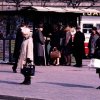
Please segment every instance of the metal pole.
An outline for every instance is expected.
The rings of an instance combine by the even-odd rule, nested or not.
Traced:
[[[43,45],[44,57],[45,67],[46,65],[46,60],[45,49],[45,45]]]

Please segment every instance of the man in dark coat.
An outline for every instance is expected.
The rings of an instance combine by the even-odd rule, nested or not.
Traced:
[[[81,67],[82,65],[82,57],[84,53],[84,44],[85,38],[84,34],[80,31],[80,27],[78,27],[77,26],[76,31],[74,38],[73,49],[74,56],[76,61],[76,65],[73,66],[77,67]]]
[[[55,47],[57,47],[58,51],[60,48],[60,34],[58,30],[58,26],[55,24],[54,23],[52,33],[50,34],[52,34],[50,38],[51,38],[50,44],[51,46],[51,50],[50,51]]]
[[[44,47],[45,41],[42,31],[43,33],[43,25],[42,27],[40,23],[39,25],[35,32],[34,33],[34,37],[33,35],[34,39],[33,37],[34,45],[34,50],[35,64],[38,65],[44,65],[44,61],[45,57],[44,58],[45,53],[44,55],[45,51],[44,52],[45,48]]]
[[[91,31],[91,36],[90,37],[88,46],[89,50],[89,57],[92,58],[94,57],[95,50],[96,42],[99,37],[99,33],[97,32],[97,28],[95,27],[93,27]]]
[[[94,59],[95,58],[100,60],[100,35],[99,37],[96,41],[95,51],[94,55]],[[99,76],[100,79],[100,68],[96,68],[96,72]],[[100,89],[100,86],[96,88],[96,89]]]
[[[17,73],[16,68],[17,70],[18,57],[19,59],[21,45],[23,40],[22,32],[21,31],[21,27],[25,26],[24,25],[23,23],[20,28],[19,26],[19,29],[17,31],[15,43],[14,54],[13,56],[15,60],[15,62],[12,68],[13,72],[16,73]]]

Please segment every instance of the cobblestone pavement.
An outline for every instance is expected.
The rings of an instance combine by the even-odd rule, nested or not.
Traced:
[[[92,69],[88,68],[87,64],[89,63],[89,60],[83,60],[83,66],[82,68],[78,68],[71,66],[36,66],[36,71],[35,75],[32,79],[32,84],[30,85],[20,85],[19,82],[20,84],[23,80],[23,75],[21,75],[19,70],[18,68],[18,73],[12,73],[12,65],[2,64],[0,64],[0,100],[100,100],[100,90],[97,90],[96,87],[98,87],[100,85],[100,81],[98,76],[95,72],[95,69]]]

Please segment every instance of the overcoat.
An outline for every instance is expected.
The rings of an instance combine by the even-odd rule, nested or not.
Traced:
[[[84,33],[83,33],[79,31],[75,33],[74,39],[74,43],[72,44],[74,44],[73,51],[74,56],[83,56],[84,52],[84,44],[85,38]]]
[[[32,62],[33,65],[33,59],[34,61],[33,56],[33,39],[34,38],[30,37],[24,40],[23,41],[21,47],[20,54],[18,62],[18,67],[23,68],[23,64],[27,63],[26,62],[26,59],[29,58]]]
[[[99,35],[97,34],[93,35],[95,34],[91,34],[89,41],[88,47],[89,49],[89,55],[94,54],[96,45],[96,42],[99,37]]]
[[[21,29],[20,27],[17,31],[15,43],[14,53],[13,56],[15,59],[16,60],[18,60],[20,53],[21,45],[23,41],[23,36],[21,30]]]
[[[95,58],[100,59],[100,35],[96,42],[96,49],[94,55]],[[100,68],[97,68],[96,71],[96,73],[100,74]]]
[[[36,32],[34,34],[34,41],[33,39],[34,43],[34,49],[36,57],[44,57],[44,46],[45,42],[44,37],[42,32],[38,30],[36,30]]]

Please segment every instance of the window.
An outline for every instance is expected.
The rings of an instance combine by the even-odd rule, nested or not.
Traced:
[[[92,27],[93,27],[93,24],[83,24],[83,33],[92,33],[90,32]]]

